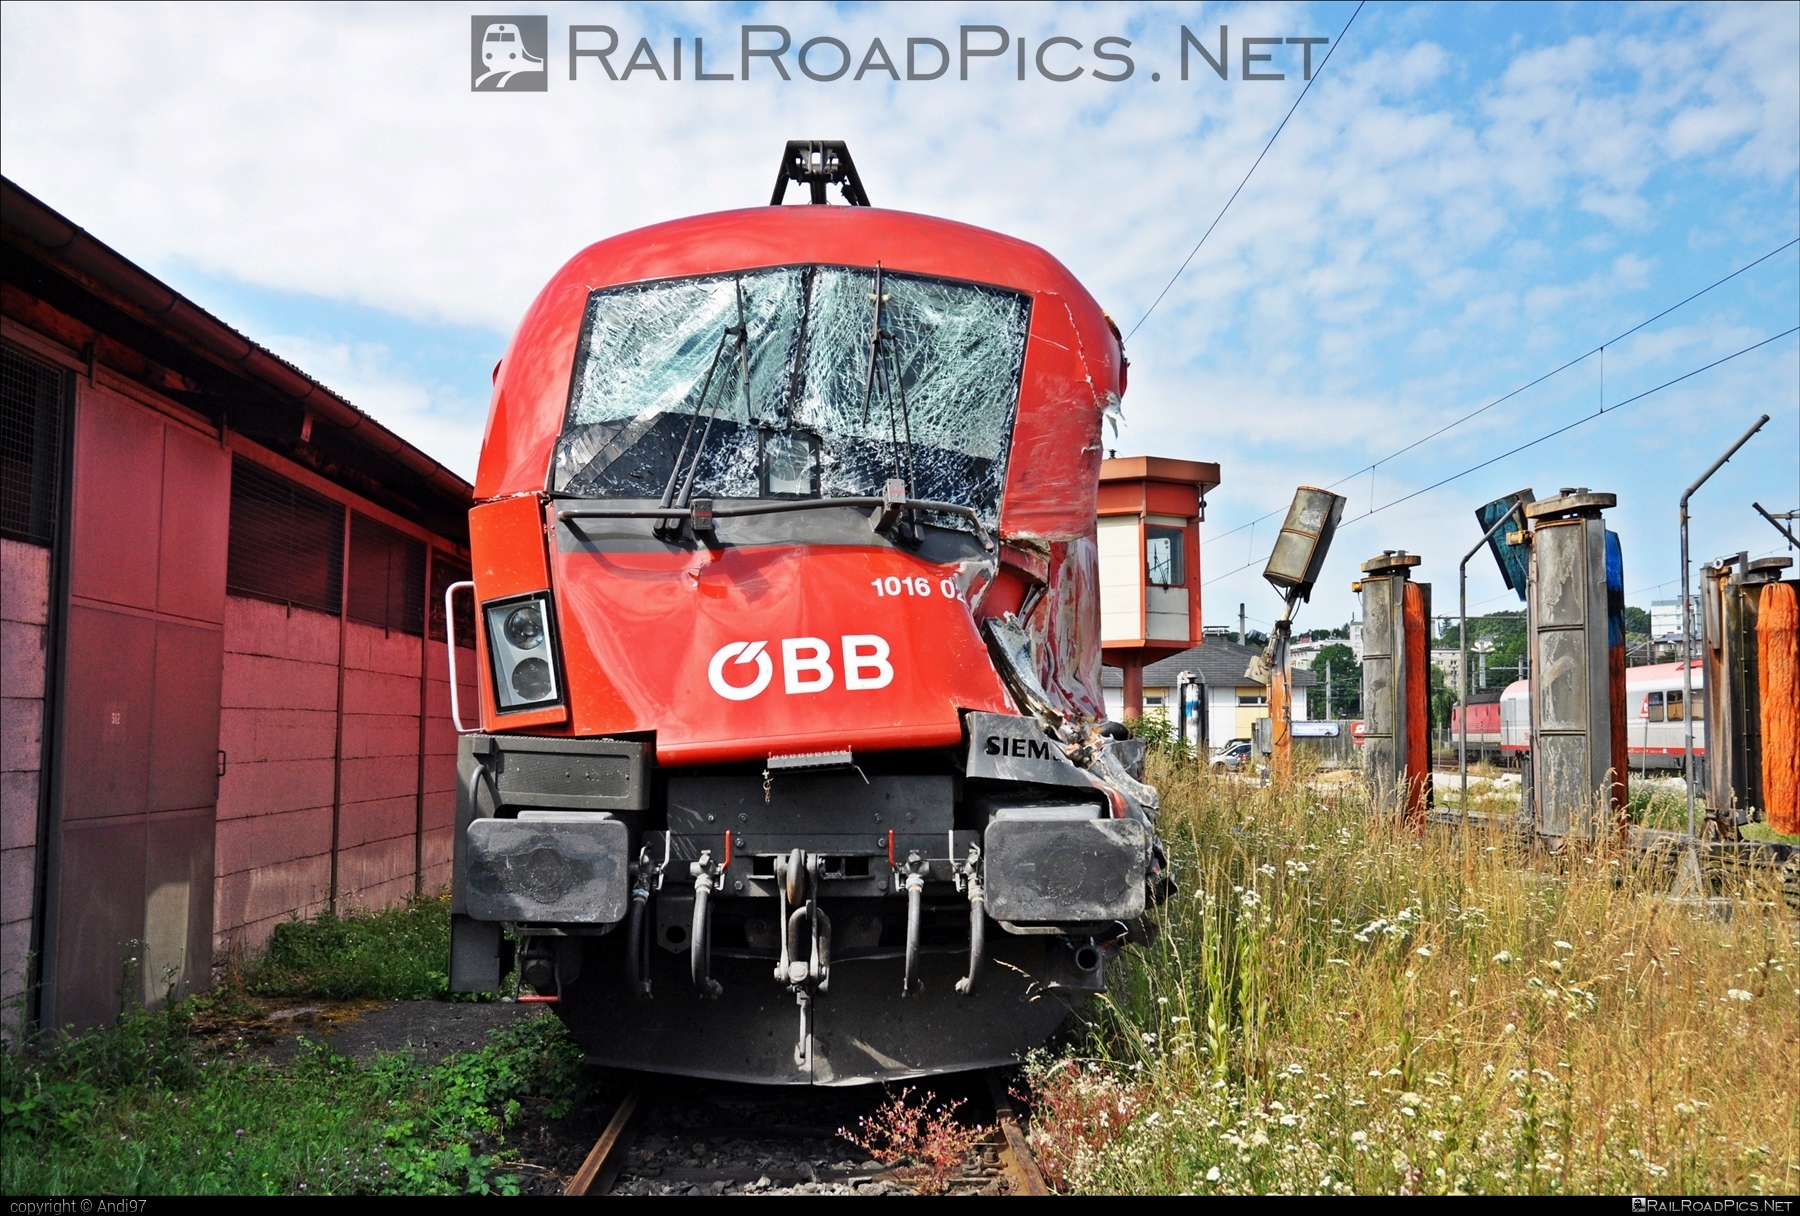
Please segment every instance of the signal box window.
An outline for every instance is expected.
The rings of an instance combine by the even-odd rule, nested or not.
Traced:
[[[1147,583],[1156,586],[1180,586],[1185,584],[1183,530],[1163,527],[1151,527],[1147,529],[1146,550]]]

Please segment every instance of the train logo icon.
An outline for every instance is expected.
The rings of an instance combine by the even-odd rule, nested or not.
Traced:
[[[478,15],[471,18],[471,69],[472,91],[498,92],[547,91],[547,16]]]

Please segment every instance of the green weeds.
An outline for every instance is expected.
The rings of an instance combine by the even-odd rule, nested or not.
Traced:
[[[7,1194],[517,1194],[506,1137],[528,1105],[552,1119],[565,1115],[584,1092],[581,1053],[553,1016],[525,1017],[491,1033],[485,1046],[427,1067],[399,1052],[360,1062],[304,1041],[290,1063],[273,1063],[216,1034],[261,1012],[250,996],[414,999],[444,993],[449,901],[428,898],[385,912],[283,924],[265,955],[241,965],[233,982],[210,994],[151,1011],[127,1004],[113,1026],[74,1037],[47,1035],[0,1053],[0,1190]]]
[[[310,921],[290,921],[276,927],[264,954],[241,967],[244,990],[261,996],[307,996],[338,1000],[358,997],[411,1000],[438,998],[447,991],[446,963],[449,952],[449,898],[441,896],[419,898],[383,911],[354,913],[341,917],[328,912]]]
[[[507,1171],[506,1133],[533,1099],[553,1118],[567,1112],[580,1093],[580,1053],[553,1017],[539,1015],[492,1032],[486,1046],[427,1068],[398,1052],[362,1064],[319,1046],[305,1045],[296,1061],[281,1065],[206,1049],[185,1035],[180,1010],[136,1015],[54,1050],[0,1055],[6,1152],[0,1163],[0,1189],[9,1194],[409,1194],[518,1193],[518,1179]],[[156,1067],[110,1072],[95,1062],[105,1057],[157,1060]]]
[[[1069,1189],[1129,1193],[1772,1193],[1791,1190],[1800,1173],[1800,1084],[1791,1065],[1800,1036],[1800,938],[1772,877],[1749,869],[1724,876],[1734,915],[1727,922],[1667,899],[1671,874],[1610,842],[1549,857],[1524,851],[1507,833],[1432,831],[1416,839],[1370,809],[1354,785],[1329,794],[1317,781],[1267,787],[1206,777],[1153,755],[1151,779],[1163,789],[1161,834],[1169,845],[1181,892],[1160,911],[1161,936],[1129,949],[1108,996],[1092,1007],[1078,1051],[1034,1068],[1034,1131]]]

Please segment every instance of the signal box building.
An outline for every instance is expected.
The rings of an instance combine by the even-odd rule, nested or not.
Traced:
[[[472,621],[445,622],[443,589],[466,576],[469,485],[313,379],[225,325],[7,180],[3,188],[3,412],[0,416],[0,603],[4,645],[0,771],[0,1000],[40,1025],[85,1027],[108,1021],[125,1001],[153,1001],[205,987],[223,953],[258,947],[280,921],[330,908],[381,907],[448,882],[455,781],[445,633],[469,649],[457,669],[473,679]]]
[[[1108,458],[1101,463],[1097,501],[1097,534],[1103,663],[1121,673],[1121,714],[1135,719],[1144,711],[1144,665],[1199,645],[1202,639],[1199,523],[1203,522],[1205,493],[1221,483],[1218,464],[1152,457]]]

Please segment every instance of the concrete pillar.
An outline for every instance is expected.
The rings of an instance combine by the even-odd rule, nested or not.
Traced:
[[[1585,487],[1562,490],[1556,497],[1532,503],[1524,509],[1532,530],[1528,598],[1531,664],[1532,812],[1537,835],[1554,851],[1569,837],[1588,840],[1619,828],[1618,815],[1623,811],[1626,763],[1615,726],[1623,727],[1623,637],[1618,638],[1620,655],[1614,663],[1612,616],[1622,616],[1622,563],[1616,535],[1607,532],[1602,512],[1616,504],[1616,495],[1589,492]],[[1611,581],[1619,584],[1617,615],[1609,598],[1609,565],[1616,571]]]
[[[1377,807],[1398,806],[1411,827],[1422,832],[1431,796],[1426,663],[1428,650],[1429,585],[1414,583],[1409,575],[1422,561],[1421,557],[1391,549],[1363,564],[1364,577],[1352,588],[1361,592],[1363,607],[1362,701],[1364,717],[1364,771],[1371,795]]]

